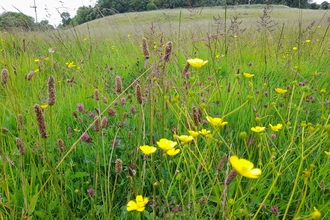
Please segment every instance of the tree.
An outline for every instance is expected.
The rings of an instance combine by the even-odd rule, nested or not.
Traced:
[[[12,12],[5,12],[0,15],[0,28],[2,29],[6,29],[6,30],[14,28],[21,28],[24,30],[33,30],[35,26],[34,20],[33,18],[22,13]]]
[[[329,9],[329,3],[326,1],[325,1],[321,3],[321,9],[325,9],[325,10]]]
[[[73,19],[75,23],[80,24],[93,20],[97,18],[97,14],[96,9],[90,6],[83,6],[78,8],[76,16]]]
[[[64,27],[70,25],[71,21],[70,14],[67,12],[62,12],[60,15],[62,19],[62,24]]]

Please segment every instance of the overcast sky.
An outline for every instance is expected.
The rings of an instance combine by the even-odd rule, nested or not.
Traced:
[[[0,0],[0,13],[5,11],[9,11],[18,12],[18,10],[25,14],[30,16],[35,19],[35,13],[34,8],[31,8],[35,3],[37,7],[37,18],[39,23],[42,20],[47,20],[53,25],[57,25],[61,22],[61,18],[59,12],[61,13],[66,11],[70,13],[72,19],[76,13],[76,11],[79,7],[84,5],[86,6],[90,5],[94,6],[97,0]]]
[[[90,5],[94,6],[97,0],[1,0],[0,7],[0,13],[7,11],[12,11],[17,12],[18,10],[25,14],[35,18],[34,8],[31,8],[35,3],[37,7],[37,17],[39,22],[42,20],[47,20],[53,25],[57,25],[61,22],[61,18],[59,13],[65,12],[69,12],[72,18],[76,15],[76,11],[79,7],[84,5],[86,6]],[[325,0],[314,0],[314,1],[320,4]]]

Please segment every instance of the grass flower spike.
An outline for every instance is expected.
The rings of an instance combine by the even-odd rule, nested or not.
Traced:
[[[283,126],[284,125],[280,124],[275,125],[269,124],[270,128],[274,131],[277,132],[283,128]]]
[[[251,130],[257,133],[261,133],[261,132],[265,131],[266,128],[265,127],[255,126],[257,127],[252,127]]]
[[[213,118],[209,116],[206,117],[206,118],[208,122],[212,125],[216,127],[223,127],[225,125],[229,123],[224,121],[223,122],[222,118]]]
[[[143,212],[145,210],[145,206],[148,202],[148,198],[143,198],[143,196],[141,195],[137,195],[136,198],[136,202],[132,200],[130,200],[126,206],[127,211],[135,211],[135,210],[139,212]]]
[[[140,146],[140,149],[144,154],[149,155],[150,155],[156,152],[157,148],[153,147],[154,146],[143,145],[145,146]]]
[[[199,68],[203,66],[209,62],[207,60],[205,61],[201,59],[197,58],[193,58],[195,59],[188,59],[187,61],[192,67]]]
[[[280,88],[276,88],[274,89],[277,93],[282,94],[286,93],[288,91],[285,89]]]
[[[243,176],[245,177],[254,179],[259,177],[260,176],[262,172],[261,169],[257,168],[252,168],[254,167],[253,163],[245,159],[240,159],[236,156],[231,156],[230,158],[230,162],[234,169]]]

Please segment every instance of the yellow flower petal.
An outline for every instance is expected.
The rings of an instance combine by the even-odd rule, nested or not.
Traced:
[[[206,117],[206,118],[208,122],[212,125],[216,127],[222,127],[227,124],[229,123],[227,122],[225,122],[221,119],[223,118],[213,118],[209,116]]]
[[[206,136],[207,135],[211,133],[211,131],[210,130],[202,129],[203,130],[199,131],[199,133]]]
[[[244,71],[243,75],[247,78],[252,78],[254,75],[255,74],[245,73]]]
[[[326,151],[323,152],[328,156],[330,156],[330,152]]]
[[[191,130],[188,131],[188,132],[191,136],[196,137],[200,134],[199,133],[195,131]]]
[[[145,146],[140,146],[140,150],[145,154],[148,155],[152,154],[156,152],[157,148],[156,148],[152,146],[144,145]]]
[[[316,220],[321,219],[322,215],[315,206],[314,208],[314,212],[310,215],[313,217],[311,218]]]
[[[137,206],[136,202],[135,202],[131,200],[131,202],[130,200],[126,206],[127,211],[130,211],[137,210],[138,206]]]
[[[170,156],[174,156],[177,155],[180,151],[180,149],[173,149],[175,148],[171,149],[165,152]]]
[[[257,133],[259,133],[265,131],[266,128],[265,127],[257,126],[256,127],[252,127],[251,130]]]
[[[188,59],[187,61],[192,67],[199,68],[203,66],[209,62],[207,60],[205,61],[201,59],[197,58],[193,58],[195,59]]]
[[[270,128],[274,131],[277,132],[283,128],[283,125],[282,124],[278,124],[273,126],[272,124],[269,124]]]
[[[249,178],[253,178],[251,179],[258,178],[261,174],[262,173],[261,169],[257,168],[252,168],[254,167],[253,163],[245,159],[240,159],[236,156],[231,156],[230,158],[230,162],[234,169],[243,176]]]
[[[280,88],[276,88],[274,89],[277,93],[282,94],[286,93],[288,91],[285,89]]]
[[[161,139],[157,142],[157,144],[159,147],[160,148],[165,151],[167,151],[174,148],[177,144],[178,143],[173,141],[163,138]]]

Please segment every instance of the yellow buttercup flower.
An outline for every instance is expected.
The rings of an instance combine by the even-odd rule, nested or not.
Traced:
[[[256,127],[252,127],[251,130],[257,133],[259,133],[265,131],[266,128],[265,127],[257,126]]]
[[[223,127],[225,125],[229,123],[224,121],[223,122],[222,118],[213,118],[209,116],[206,117],[206,118],[208,122],[212,125],[216,127]]]
[[[187,132],[191,135],[189,136],[197,137],[199,134],[200,133],[192,130],[190,130]]]
[[[157,148],[156,148],[152,146],[144,145],[145,146],[141,146],[139,147],[142,152],[147,155],[150,155],[156,152]]]
[[[310,215],[313,217],[311,218],[316,220],[321,219],[322,215],[315,206],[314,208],[314,212]]]
[[[247,78],[252,78],[254,75],[255,74],[245,73],[244,71],[243,75]]]
[[[163,138],[161,139],[157,142],[157,144],[159,147],[160,148],[165,151],[167,151],[173,149],[174,149],[174,148],[177,144],[178,143],[173,141]]]
[[[328,156],[330,156],[330,152],[326,151],[323,152]]]
[[[41,108],[44,109],[48,107],[48,104],[44,104],[40,105]]]
[[[176,138],[183,142],[183,143],[187,143],[193,140],[194,139],[193,136],[189,135],[190,136],[186,135],[182,135],[178,136],[179,135],[174,135],[174,138]]]
[[[73,61],[69,63],[67,62],[66,64],[69,69],[70,69],[76,66]]]
[[[273,126],[272,124],[269,124],[270,128],[274,131],[276,132],[282,129],[283,127],[283,125],[282,124],[278,124]]]
[[[210,134],[212,132],[210,130],[202,129],[203,130],[199,131],[199,133],[205,136]]]
[[[76,128],[73,130],[78,133],[79,131],[80,133],[80,130]]]
[[[249,178],[253,178],[251,179],[257,178],[261,175],[262,171],[258,168],[254,168],[254,167],[253,163],[245,159],[240,159],[236,156],[231,156],[230,158],[230,162],[234,169],[243,176]]]
[[[195,59],[188,59],[187,61],[192,67],[199,68],[203,66],[208,63],[207,59],[206,61],[202,61],[204,60],[197,58],[193,58]]]
[[[38,69],[40,68],[36,69],[35,68],[34,72],[37,73],[41,70]]]
[[[304,42],[309,43],[312,41],[308,39]]]
[[[136,198],[136,202],[132,200],[130,200],[126,206],[127,211],[132,211],[137,210],[135,211],[143,212],[145,210],[145,206],[148,202],[148,198],[143,198],[143,196],[141,195],[137,195]]]
[[[180,149],[177,149],[173,148],[165,152],[170,156],[173,156],[177,155],[180,151]]]
[[[296,51],[298,48],[296,47],[291,48]]]
[[[288,91],[285,89],[280,88],[276,88],[274,89],[277,93],[282,94],[286,93]]]
[[[35,63],[39,63],[40,61],[40,59],[35,59],[34,61]]]

